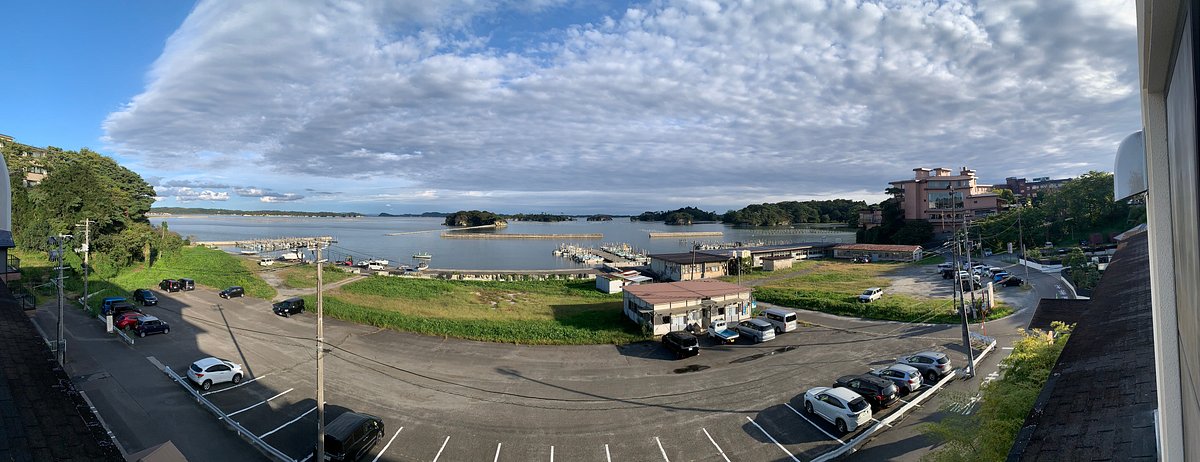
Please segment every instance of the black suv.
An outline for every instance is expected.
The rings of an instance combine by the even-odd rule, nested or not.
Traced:
[[[168,292],[176,292],[181,291],[182,287],[181,283],[177,280],[171,279],[165,279],[160,282],[159,286],[160,290]]]
[[[150,306],[158,304],[158,300],[156,296],[150,290],[146,289],[136,289],[133,293],[133,297],[135,301],[141,302],[143,306]]]
[[[179,278],[178,281],[180,285],[180,290],[186,291],[190,291],[195,290],[195,284],[194,280],[186,278]]]
[[[876,409],[885,408],[896,401],[899,388],[890,380],[866,374],[862,375],[851,375],[838,378],[832,387],[845,387],[863,396]]]
[[[240,297],[244,296],[244,288],[240,286],[233,286],[221,291],[218,295],[223,298],[229,299],[235,297]]]
[[[325,425],[324,447],[326,460],[337,461],[357,461],[381,440],[384,434],[384,422],[379,418],[368,414],[353,412],[345,412],[332,421]]]
[[[663,336],[662,341],[665,347],[673,352],[680,358],[698,355],[699,351],[698,339],[692,334],[684,332],[671,332]]]
[[[292,314],[304,313],[305,308],[304,300],[299,297],[294,297],[276,303],[272,306],[274,314],[286,317]]]
[[[106,309],[102,307],[102,315],[107,315],[111,314],[114,318],[123,313],[137,310],[133,305],[125,301],[120,301],[110,304]]]

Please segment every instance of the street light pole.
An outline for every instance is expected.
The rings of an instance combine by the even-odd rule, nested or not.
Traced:
[[[321,251],[323,243],[317,242],[316,247],[316,266],[317,292],[316,296],[317,314],[316,330],[317,362],[317,439],[316,449],[314,461],[320,462],[325,460],[325,437],[324,380],[323,359],[324,355],[323,332],[323,279]]]
[[[970,335],[965,303],[965,294],[962,294],[962,285],[960,280],[957,288],[960,295],[960,299],[957,305],[960,312],[962,327],[962,333],[964,345],[967,353],[968,361],[966,373],[969,378],[975,376],[974,367],[974,360],[973,349],[970,342]],[[955,220],[956,225],[961,224],[963,235],[963,244],[969,244],[965,212],[965,197],[964,200],[964,213],[961,220]],[[951,200],[952,206],[952,212],[957,213],[957,203],[955,189],[952,188]],[[971,284],[972,303],[974,300],[974,276],[968,271],[967,276],[968,284]],[[970,263],[970,248],[966,247],[968,266]],[[958,234],[956,228],[955,232],[956,250],[958,247]],[[956,258],[956,274],[961,274],[957,266],[958,262]]]

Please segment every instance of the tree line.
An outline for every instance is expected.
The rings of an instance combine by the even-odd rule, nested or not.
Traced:
[[[631,221],[663,221],[669,224],[691,224],[697,221],[708,221],[747,226],[786,226],[805,223],[846,223],[848,227],[858,226],[858,211],[867,207],[866,202],[844,199],[832,200],[786,201],[774,203],[750,204],[738,210],[730,210],[722,214],[706,211],[693,207],[686,207],[669,211],[647,212],[631,217]]]
[[[166,252],[178,252],[185,242],[178,234],[169,232],[165,224],[161,227],[152,226],[146,216],[154,201],[155,191],[140,175],[118,164],[112,159],[85,148],[76,152],[50,147],[42,157],[23,156],[18,146],[10,145],[2,150],[9,170],[12,195],[13,238],[18,248],[30,251],[49,251],[48,236],[68,233],[78,237],[70,246],[82,246],[84,221],[89,219],[91,266],[100,277],[113,277],[120,269],[140,263],[152,263],[156,256]],[[32,169],[43,169],[47,173],[40,183],[26,188],[25,177]]]

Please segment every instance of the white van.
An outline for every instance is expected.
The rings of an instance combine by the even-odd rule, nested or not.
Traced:
[[[798,329],[796,314],[792,311],[773,308],[764,311],[758,318],[768,322],[774,326],[776,334],[794,331]]]

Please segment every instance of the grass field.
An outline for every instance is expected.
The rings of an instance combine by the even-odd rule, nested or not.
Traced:
[[[793,267],[775,271],[764,271],[760,269],[753,269],[741,275],[740,282],[745,284],[773,278],[778,278],[787,275],[808,270],[816,267],[818,261],[814,260],[802,260],[793,263]],[[720,277],[719,280],[727,282],[736,283],[740,281],[738,275]]]
[[[309,264],[301,264],[292,266],[278,270],[281,274],[284,286],[291,288],[316,288],[316,266]],[[352,274],[344,271],[326,266],[323,270],[322,278],[324,283],[329,284],[343,280],[352,276]],[[272,267],[267,267],[264,271],[271,271]]]
[[[593,281],[569,281],[483,282],[398,278],[372,276],[349,284],[327,294],[325,308],[327,315],[343,320],[410,332],[485,341],[528,344],[621,344],[647,339],[622,313],[622,296],[605,294],[595,290]]]
[[[793,277],[771,281],[756,287],[754,294],[757,300],[777,305],[848,316],[909,322],[942,323],[960,323],[960,317],[954,309],[951,300],[916,297],[904,294],[890,294],[886,290],[891,281],[884,274],[907,265],[902,263],[886,263],[856,264],[837,261],[825,260],[814,263],[810,272]],[[859,303],[856,297],[867,287],[885,287],[884,297],[871,303]],[[1001,302],[988,316],[989,320],[1011,315],[1011,308]]]

